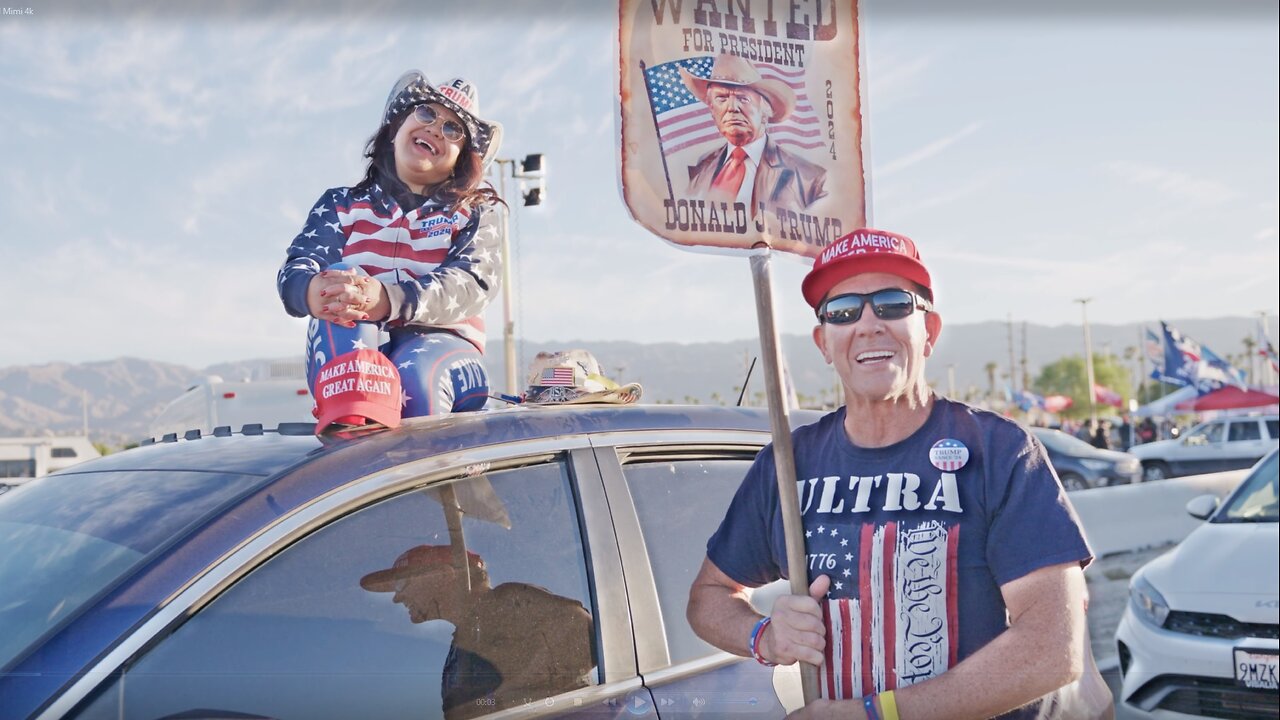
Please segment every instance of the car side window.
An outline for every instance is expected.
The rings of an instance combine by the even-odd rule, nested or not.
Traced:
[[[1217,443],[1223,440],[1224,423],[1219,422],[1215,422],[1210,424],[1205,425],[1198,435],[1203,436],[1203,443]]]
[[[1257,420],[1249,420],[1245,421],[1233,421],[1230,425],[1228,436],[1228,442],[1247,441],[1252,441],[1261,439],[1260,431]]]
[[[1274,440],[1280,438],[1280,420],[1267,420],[1266,425],[1270,438]]]
[[[256,568],[126,668],[123,678],[92,701],[77,718],[125,717],[182,717],[185,713],[303,720],[324,717],[471,718],[598,683],[593,613],[583,544],[569,470],[561,461],[486,473],[402,494],[356,511],[318,529]]]
[[[733,496],[751,464],[750,452],[721,458],[628,463],[622,467],[638,515],[656,584],[672,663],[677,663],[716,653],[717,649],[698,638],[687,623],[686,610],[690,588],[706,554],[706,543],[718,526]]]

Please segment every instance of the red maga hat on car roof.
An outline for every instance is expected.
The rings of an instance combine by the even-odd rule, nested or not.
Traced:
[[[323,432],[329,425],[346,416],[362,416],[392,429],[401,424],[401,385],[398,371],[388,358],[376,350],[362,349],[340,355],[323,366],[318,372],[314,389],[318,420],[316,432]]]
[[[838,238],[827,246],[815,260],[813,268],[802,281],[802,292],[807,303],[816,309],[834,286],[846,278],[861,274],[879,272],[897,275],[915,283],[927,290],[932,301],[932,286],[930,274],[922,262],[916,244],[907,236],[871,228],[860,228]]]

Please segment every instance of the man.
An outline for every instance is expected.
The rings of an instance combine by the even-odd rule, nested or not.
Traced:
[[[821,698],[797,713],[799,717],[886,718],[962,720],[1000,715],[1033,718],[1076,717],[1110,703],[1104,687],[1088,704],[1062,687],[1080,679],[1087,655],[1083,566],[1092,559],[1077,520],[1039,442],[1019,426],[996,415],[931,394],[924,369],[940,335],[943,320],[934,308],[931,277],[909,237],[864,228],[838,239],[824,251],[802,283],[804,298],[819,313],[813,341],[843,382],[846,406],[793,434],[810,595],[778,598],[766,619],[749,605],[747,590],[785,575],[786,559],[771,446],[761,452],[708,545],[707,556],[691,590],[688,617],[697,634],[718,647],[768,664],[804,661],[820,667]],[[1090,663],[1090,681],[1102,682]]]
[[[467,576],[452,564],[453,548],[442,545],[420,545],[403,552],[389,568],[364,575],[359,584],[370,592],[393,592],[393,601],[404,605],[413,624],[443,619],[456,628],[442,677],[443,707],[446,717],[455,720],[522,705],[527,698],[548,696],[587,686],[593,662],[591,648],[593,629],[592,617],[580,603],[526,583],[510,582],[491,589],[485,563],[478,554],[467,552]]]
[[[737,56],[719,55],[713,65],[709,79],[700,78],[681,68],[680,73],[687,88],[708,106],[713,120],[727,144],[702,156],[697,163],[689,167],[689,196],[720,202],[743,202],[755,215],[762,205],[768,208],[781,207],[796,211],[804,209],[824,195],[825,169],[780,148],[766,133],[766,123],[780,123],[790,115],[796,104],[795,92],[783,81],[763,77],[751,63]]]

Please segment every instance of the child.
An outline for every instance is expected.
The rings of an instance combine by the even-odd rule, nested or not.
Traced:
[[[481,360],[485,342],[483,312],[499,288],[501,265],[497,204],[502,202],[491,186],[479,187],[488,164],[496,154],[501,138],[501,125],[479,118],[476,87],[459,77],[434,87],[420,71],[409,71],[396,83],[385,105],[380,128],[368,142],[365,153],[368,163],[364,177],[357,185],[326,190],[311,211],[303,231],[293,240],[276,282],[287,313],[298,317],[311,316],[307,342],[307,381],[317,402],[318,433],[331,425],[398,424],[399,418],[480,409],[488,397],[488,378]],[[379,382],[390,372],[399,372],[399,387]],[[378,348],[379,328],[388,331],[390,341]]]

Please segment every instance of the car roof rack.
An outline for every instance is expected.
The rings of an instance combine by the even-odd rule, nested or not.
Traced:
[[[270,433],[288,436],[315,436],[315,424],[304,422],[283,422],[272,428],[267,428],[261,423],[252,423],[243,425],[237,434],[247,436],[259,436]],[[198,440],[209,437],[229,437],[237,433],[230,425],[219,425],[207,434],[199,429],[188,430],[180,435],[176,432],[165,434],[158,438],[153,437],[145,439],[138,444],[144,446],[162,443],[176,443],[180,439],[190,441]]]

